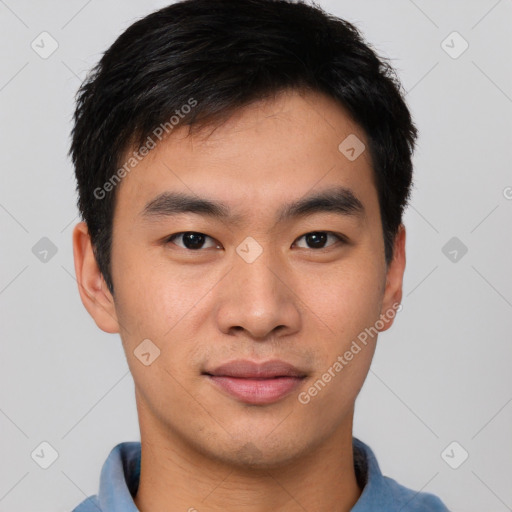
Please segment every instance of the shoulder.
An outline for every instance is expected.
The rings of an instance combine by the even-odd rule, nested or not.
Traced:
[[[439,497],[433,494],[426,492],[415,491],[400,484],[394,479],[384,476],[383,480],[393,496],[393,503],[400,508],[395,509],[405,512],[449,512],[449,511]]]
[[[395,480],[382,474],[374,453],[370,447],[358,439],[353,437],[354,463],[357,478],[362,491],[360,498],[352,510],[354,512],[366,512],[377,510],[384,512],[450,512],[441,500],[433,494],[410,489],[400,484]]]
[[[101,470],[99,492],[95,495],[91,495],[80,503],[72,512],[98,512],[116,510],[137,511],[133,501],[138,486],[140,474],[140,459],[141,451],[140,442],[122,442],[112,448]]]
[[[98,500],[97,495],[92,495],[94,496],[90,496],[83,501],[76,507],[71,512],[98,512],[100,509],[101,511]]]

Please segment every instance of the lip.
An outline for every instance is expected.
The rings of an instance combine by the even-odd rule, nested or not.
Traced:
[[[298,387],[307,375],[307,373],[284,361],[275,360],[259,363],[247,360],[234,360],[207,371],[203,373],[214,385],[231,396],[244,403],[261,405],[274,403],[282,399]]]

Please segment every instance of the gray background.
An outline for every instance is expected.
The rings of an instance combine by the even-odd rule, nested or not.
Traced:
[[[374,448],[383,472],[408,487],[439,494],[453,512],[512,511],[512,340],[512,275],[510,271],[512,203],[511,141],[512,127],[512,0],[434,1],[409,0],[371,1],[324,0],[319,3],[327,10],[356,24],[379,52],[392,59],[407,92],[407,99],[421,134],[415,159],[416,183],[411,205],[406,215],[408,259],[403,306],[392,329],[381,335],[370,374],[356,404],[354,434]],[[101,466],[115,443],[139,439],[133,384],[118,336],[100,332],[81,304],[74,275],[71,241],[72,226],[78,221],[73,170],[67,155],[75,93],[86,73],[118,35],[135,20],[168,3],[163,1],[54,1],[0,0],[0,168],[2,184],[0,191],[0,292],[1,322],[0,421],[2,450],[0,460],[0,511],[69,511],[87,496],[97,492]],[[58,452],[58,459],[47,469],[42,469],[30,455],[45,440]],[[45,60],[30,45],[46,30],[60,46]],[[50,239],[58,252],[43,253],[46,247]]]

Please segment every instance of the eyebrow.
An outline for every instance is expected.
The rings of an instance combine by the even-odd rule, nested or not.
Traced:
[[[218,201],[186,194],[181,192],[163,192],[147,203],[141,212],[141,216],[147,220],[164,218],[185,213],[192,213],[222,220],[236,224],[241,222],[243,216],[233,214],[225,203]],[[277,214],[277,221],[281,222],[293,218],[304,217],[316,213],[335,213],[340,215],[363,218],[366,212],[362,203],[348,187],[333,187],[284,205]]]

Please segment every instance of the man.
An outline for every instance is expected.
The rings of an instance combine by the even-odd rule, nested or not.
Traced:
[[[120,334],[135,386],[142,443],[118,443],[102,469],[99,493],[82,502],[74,512],[246,511],[447,511],[435,495],[413,491],[382,475],[371,448],[352,435],[354,403],[369,370],[379,332],[389,329],[400,306],[405,258],[405,230],[401,221],[413,178],[411,158],[417,134],[393,70],[373,53],[353,26],[307,4],[282,0],[187,0],[162,9],[133,24],[111,46],[79,91],[71,151],[77,175],[81,221],[73,231],[76,274],[82,301],[100,329]]]

